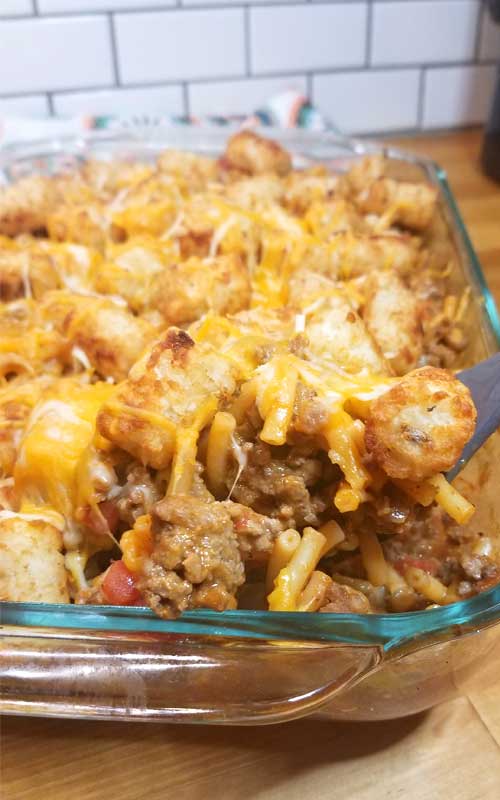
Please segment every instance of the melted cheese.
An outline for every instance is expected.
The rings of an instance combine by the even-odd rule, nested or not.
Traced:
[[[9,510],[0,510],[0,521],[8,519],[18,519],[30,522],[44,522],[51,525],[59,530],[64,530],[64,518],[56,512],[49,509],[41,508],[43,509],[30,508],[29,504],[25,503],[22,507],[24,510],[21,512],[16,512]]]
[[[81,591],[89,587],[84,573],[84,569],[86,565],[87,559],[86,553],[75,550],[65,553],[64,561],[66,569],[69,571],[78,591]]]
[[[81,385],[69,380],[62,380],[54,390],[47,391],[34,408],[21,441],[14,473],[16,489],[22,499],[40,506],[48,505],[67,518],[71,517],[77,492],[76,475],[82,459],[89,450],[94,437],[96,416],[102,404],[107,400],[114,388],[104,383],[98,383],[91,386]]]

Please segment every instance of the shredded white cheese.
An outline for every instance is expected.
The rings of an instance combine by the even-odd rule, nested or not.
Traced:
[[[302,333],[305,331],[306,321],[306,315],[302,313],[295,315],[294,326],[295,333]]]
[[[125,201],[127,197],[130,192],[132,187],[126,187],[118,192],[118,193],[109,205],[108,207],[111,212],[119,211],[123,209],[125,205]]]
[[[73,346],[71,351],[71,355],[75,362],[81,365],[85,371],[92,371],[92,366],[89,360],[87,355],[83,349],[77,346]]]
[[[29,258],[27,254],[24,254],[22,261],[22,278],[24,290],[24,294],[26,299],[32,299],[32,294],[31,287],[29,270],[30,266],[29,262]]]
[[[178,232],[181,229],[184,218],[184,213],[180,212],[175,219],[173,223],[169,229],[163,233],[160,239],[165,240],[163,239],[168,239]]]
[[[209,249],[209,257],[214,258],[217,253],[220,244],[224,238],[227,232],[234,224],[238,222],[238,218],[232,213],[214,232]]]
[[[241,476],[241,475],[247,464],[247,455],[241,445],[237,441],[233,434],[231,440],[232,452],[238,464],[238,470],[226,500],[230,500],[232,494]]]

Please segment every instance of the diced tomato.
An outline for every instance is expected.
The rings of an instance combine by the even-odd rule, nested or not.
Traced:
[[[102,591],[107,601],[112,605],[134,605],[142,598],[136,586],[134,574],[128,570],[122,560],[118,560],[111,564],[106,574],[102,584]]]
[[[103,501],[98,506],[94,505],[88,505],[78,508],[75,515],[76,519],[95,534],[102,536],[108,536],[110,532],[115,534],[119,521],[119,513],[115,504],[111,501]]]
[[[102,515],[106,521],[108,525],[109,529],[111,533],[115,533],[119,522],[119,513],[116,504],[111,501],[105,501],[99,503],[99,509]]]
[[[394,563],[394,566],[399,573],[403,575],[408,568],[413,567],[418,568],[431,575],[436,575],[439,568],[439,561],[432,557],[421,557],[403,556]]]

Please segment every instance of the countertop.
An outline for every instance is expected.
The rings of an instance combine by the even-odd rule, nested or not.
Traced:
[[[222,799],[299,800],[305,798],[355,800],[436,800],[441,797],[456,800],[498,800],[500,796],[500,646],[479,686],[472,683],[466,696],[414,717],[388,722],[345,724],[307,720],[265,727],[231,728],[180,726],[157,724],[4,718],[2,722],[0,792],[4,800],[83,800],[167,800]],[[478,166],[480,132],[469,132],[401,139],[396,143],[405,149],[429,156],[445,168],[489,282],[500,305],[500,186],[482,176]]]

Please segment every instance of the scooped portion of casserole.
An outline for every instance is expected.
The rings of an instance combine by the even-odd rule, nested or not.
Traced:
[[[340,175],[321,164],[295,170],[291,155],[278,144],[246,130],[231,137],[221,159],[169,150],[151,164],[89,160],[77,172],[25,178],[0,190],[0,594],[1,600],[146,605],[167,619],[192,608],[371,613],[420,609],[469,597],[499,581],[500,547],[492,535],[469,528],[474,506],[444,479],[474,432],[476,413],[470,394],[452,371],[467,344],[467,293],[455,293],[448,279],[454,254],[431,185],[394,180],[382,155],[365,158]]]

